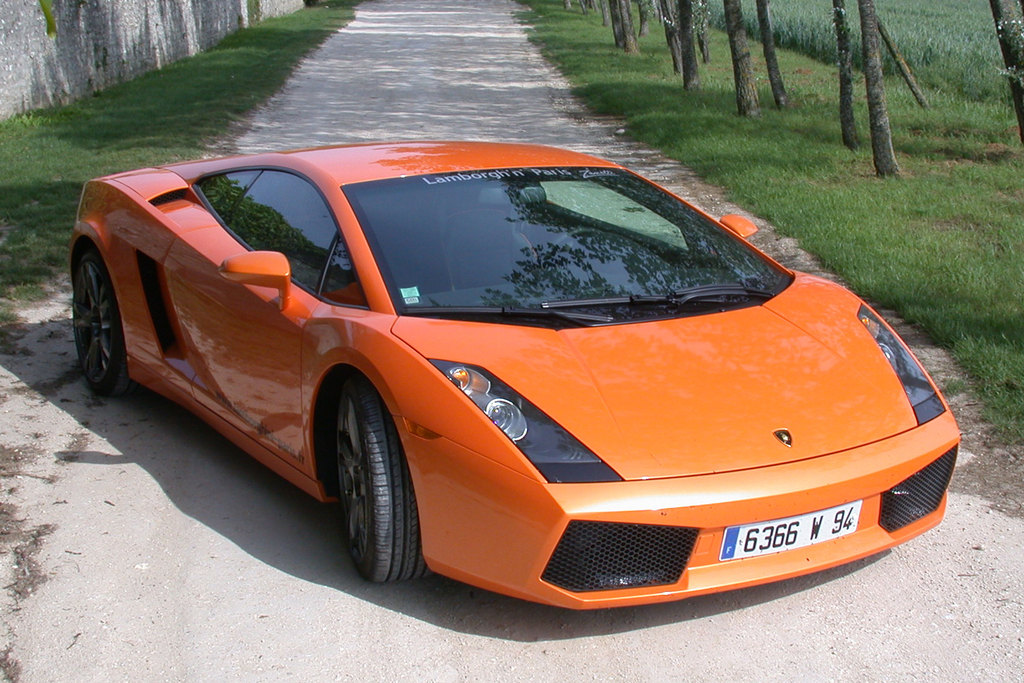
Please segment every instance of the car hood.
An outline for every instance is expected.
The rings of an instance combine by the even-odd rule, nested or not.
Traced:
[[[879,349],[856,316],[861,300],[831,283],[803,275],[780,295],[761,306],[670,320],[561,330],[408,317],[399,318],[392,331],[427,358],[475,364],[492,372],[577,437],[626,479],[685,476],[754,468],[824,455],[869,443],[915,427],[917,423],[900,382]],[[789,446],[775,435],[782,429],[793,438]]]

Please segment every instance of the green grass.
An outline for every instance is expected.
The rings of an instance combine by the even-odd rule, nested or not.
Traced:
[[[1008,87],[1001,73],[1004,68],[988,0],[876,0],[876,7],[880,19],[892,35],[894,41],[922,84],[973,100],[1008,101]],[[830,64],[837,61],[831,3],[826,0],[776,0],[770,5],[777,44]],[[859,62],[860,42],[859,17],[856,0],[846,0],[848,22],[856,48],[855,59]],[[743,0],[744,18],[749,30],[759,38],[755,0]],[[722,2],[710,2],[712,25],[725,29]],[[883,45],[884,58],[890,71],[894,68]]]
[[[37,111],[0,122],[0,224],[14,227],[0,247],[0,291],[5,299],[24,300],[40,296],[41,284],[65,266],[67,246],[81,188],[86,180],[104,174],[202,156],[211,141],[226,133],[230,125],[279,89],[299,59],[350,17],[357,0],[332,0],[315,7],[270,20],[228,36],[215,48],[68,106]],[[12,321],[10,302],[0,304],[0,323]]]
[[[841,145],[837,113],[837,86],[834,68],[786,50],[779,57],[795,107],[781,112],[772,108],[766,77],[760,80],[763,118],[752,120],[736,117],[728,48],[723,34],[713,33],[712,64],[701,69],[702,91],[686,92],[672,69],[660,30],[642,41],[643,54],[631,58],[613,48],[610,29],[601,26],[599,17],[564,12],[560,0],[525,0],[538,42],[595,111],[625,117],[631,135],[695,169],[702,177],[727,189],[732,199],[774,223],[784,234],[793,235],[863,296],[894,309],[952,351],[974,378],[988,417],[1009,439],[1024,442],[1024,152],[1017,140],[1013,110],[1000,102],[976,102],[931,90],[932,110],[920,110],[900,83],[889,82],[888,89],[896,149],[903,172],[901,179],[877,180],[872,169],[861,83],[857,114],[864,149],[852,154]],[[760,46],[751,47],[757,61]]]

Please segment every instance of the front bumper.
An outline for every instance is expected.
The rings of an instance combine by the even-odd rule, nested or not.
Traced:
[[[609,483],[549,484],[524,477],[443,438],[427,439],[403,433],[417,494],[425,559],[434,571],[471,584],[529,600],[579,609],[654,603],[763,583],[814,572],[874,554],[922,533],[940,522],[945,508],[945,491],[960,435],[949,411],[924,425],[885,440],[846,451],[777,466],[699,476]],[[857,531],[841,538],[769,555],[720,562],[719,552],[727,526],[792,517],[857,500],[863,500]],[[599,533],[564,541],[567,528],[576,537],[581,524]],[[589,582],[572,573],[579,566],[587,567],[598,566]],[[552,572],[552,557],[561,569]],[[653,527],[668,528],[667,536]]]

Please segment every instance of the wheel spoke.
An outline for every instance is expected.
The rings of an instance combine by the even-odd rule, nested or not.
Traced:
[[[99,320],[104,329],[109,329],[112,317],[112,299],[108,297],[105,297],[100,300],[96,309]]]
[[[92,309],[92,298],[89,289],[89,279],[84,269],[79,273],[75,285],[75,290],[74,297],[76,304],[84,311],[89,313]]]
[[[363,506],[359,505],[351,510],[348,519],[348,528],[351,546],[359,558],[365,554],[367,544],[365,511]]]
[[[87,376],[95,380],[101,378],[109,365],[111,356],[112,304],[108,289],[98,268],[93,263],[86,263],[83,267],[75,304],[75,326],[81,338],[81,344],[86,350],[84,366]]]
[[[73,301],[75,310],[83,314],[88,313],[91,309],[91,305],[84,278],[79,277],[75,284]]]
[[[111,355],[111,345],[109,332],[103,334],[97,335],[98,342],[101,355],[101,363],[103,370],[108,366]]]
[[[357,558],[363,557],[367,550],[369,509],[368,486],[366,465],[360,431],[360,425],[355,405],[347,399],[339,408],[339,424],[337,440],[339,467],[339,481],[347,531],[351,550]]]
[[[85,369],[88,376],[94,378],[101,374],[103,369],[102,358],[102,353],[98,338],[92,337],[89,342],[89,346],[85,364]]]
[[[356,459],[362,462],[363,458],[363,452],[359,421],[354,403],[350,401],[346,413],[345,419],[346,431],[349,436],[349,441],[354,455]]]
[[[97,267],[90,262],[85,269],[88,280],[88,294],[90,299],[90,303],[94,308],[102,299],[102,287],[100,275]]]

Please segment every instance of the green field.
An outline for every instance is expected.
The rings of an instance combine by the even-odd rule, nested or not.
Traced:
[[[988,0],[875,0],[878,15],[921,83],[935,89],[957,94],[972,100],[1008,100],[1008,90],[1001,72],[1003,65]],[[770,4],[777,44],[831,64],[836,62],[835,32],[832,23],[832,9],[830,0],[775,0]],[[857,46],[856,57],[859,63],[859,17],[856,0],[846,0],[848,23]],[[744,17],[749,29],[758,37],[755,0],[743,0]],[[712,25],[724,29],[723,3],[711,1]]]
[[[659,29],[641,41],[642,54],[630,57],[614,47],[610,31],[597,16],[564,11],[561,0],[523,0],[536,11],[526,14],[546,55],[561,68],[593,111],[625,118],[629,134],[689,166],[707,180],[726,189],[732,200],[774,223],[782,233],[793,236],[867,299],[898,311],[903,318],[922,327],[972,374],[988,418],[1010,439],[1024,443],[1024,151],[1017,137],[1013,109],[1005,101],[974,101],[949,92],[928,91],[934,107],[921,110],[901,82],[889,81],[887,89],[896,153],[903,172],[899,179],[877,179],[872,168],[863,83],[858,83],[856,108],[862,147],[854,154],[841,145],[839,124],[836,68],[791,51],[780,51],[780,63],[794,106],[782,112],[773,108],[758,44],[751,47],[759,79],[762,115],[758,120],[737,117],[728,44],[723,33],[712,33],[712,63],[701,67],[702,90],[686,92],[672,66]]]

